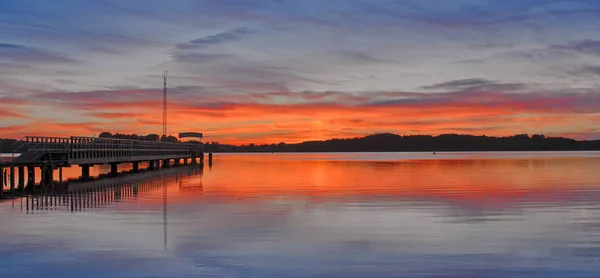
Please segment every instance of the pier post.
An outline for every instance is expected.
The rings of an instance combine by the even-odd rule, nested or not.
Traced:
[[[85,180],[89,179],[90,177],[90,165],[86,164],[82,165],[80,165],[82,171],[81,178]]]
[[[139,162],[135,161],[137,162],[133,162],[132,164],[133,172],[138,172],[139,170]]]
[[[111,163],[110,165],[111,167],[110,174],[114,176],[118,174],[118,163]]]
[[[5,170],[4,168],[0,168],[0,198],[2,198],[4,193],[4,187],[6,179],[5,180],[4,171]]]
[[[25,170],[24,172],[25,167],[23,166],[19,166],[18,169],[18,190],[22,191],[24,189],[25,185]]]
[[[15,187],[15,169],[12,164],[10,167],[10,192],[13,192]]]
[[[51,185],[53,182],[53,167],[49,165],[44,165],[42,168],[42,176],[44,181],[43,185],[46,186]]]
[[[180,158],[176,158],[175,160],[174,158],[174,164],[175,166],[179,166],[181,161],[181,159]]]
[[[212,152],[209,152],[209,157],[208,155],[209,162],[212,162],[213,155]]]
[[[46,167],[45,165],[41,165],[40,168],[40,175],[41,173],[40,182],[40,186],[45,187],[48,183],[47,179],[48,177],[46,173]],[[34,186],[32,189],[32,192],[34,192],[35,188]]]
[[[170,165],[170,161],[169,159],[165,159],[164,161],[163,159],[163,168],[168,168]]]
[[[199,159],[200,157],[200,163],[203,163],[204,161],[204,152],[201,152],[200,155]]]
[[[63,167],[59,167],[59,183],[62,183],[63,175]]]
[[[26,187],[29,188],[33,188],[35,184],[35,167],[33,166],[27,166],[28,174],[28,178]]]
[[[154,170],[155,168],[155,162],[153,160],[149,160],[148,162],[149,166],[147,167],[151,170]]]
[[[188,165],[188,159],[190,158],[184,158],[183,160],[183,164],[186,165]]]

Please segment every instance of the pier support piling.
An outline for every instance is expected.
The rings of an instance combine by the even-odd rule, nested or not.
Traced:
[[[110,166],[111,166],[110,175],[115,176],[118,174],[118,163],[111,163]]]
[[[5,172],[4,168],[0,168],[0,199],[3,198],[4,192],[4,187],[6,179],[5,180],[4,170]]]
[[[132,168],[133,172],[138,172],[139,170],[139,162],[135,161],[137,162],[133,162],[132,164]]]
[[[49,165],[45,165],[41,167],[41,172],[42,180],[41,184],[45,187],[52,184],[53,182],[53,167]]]
[[[80,165],[82,171],[81,176],[82,179],[85,180],[89,179],[90,177],[90,165],[84,164],[86,165]]]
[[[13,192],[15,188],[15,169],[11,164],[10,171],[10,192]]]
[[[148,167],[150,170],[154,170],[155,168],[155,162],[151,160],[149,161],[148,162]]]
[[[26,189],[31,189],[34,187],[35,183],[35,167],[33,166],[27,166],[28,176],[27,182]]]
[[[19,166],[18,169],[18,190],[21,191],[24,189],[25,185],[25,167],[23,166]]]

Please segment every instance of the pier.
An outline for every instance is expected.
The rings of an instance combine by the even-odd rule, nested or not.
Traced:
[[[0,183],[8,186],[7,190],[2,186],[0,192],[0,199],[16,192],[34,191],[36,186],[45,187],[54,183],[54,171],[58,170],[58,180],[62,182],[62,168],[66,167],[77,166],[81,168],[80,180],[90,180],[90,167],[97,165],[110,165],[110,175],[115,176],[119,174],[118,169],[118,164],[131,163],[133,173],[140,171],[140,163],[147,162],[148,166],[147,170],[155,170],[167,168],[175,165],[204,163],[204,155],[201,144],[179,143],[103,138],[71,136],[67,138],[34,136],[28,136],[19,141],[19,148],[14,151],[22,153],[9,162],[0,163]],[[40,177],[40,182],[36,183],[36,169],[39,169]]]

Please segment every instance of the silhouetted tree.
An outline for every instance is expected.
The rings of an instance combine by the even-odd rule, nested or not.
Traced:
[[[108,132],[104,132],[100,133],[98,137],[101,138],[111,138],[113,137],[112,133]]]
[[[168,136],[162,135],[160,139],[161,142],[170,142],[174,143],[178,142],[178,139],[176,137],[172,136]]]
[[[159,141],[160,137],[159,135],[155,134],[150,134],[145,136],[145,140],[150,141]]]

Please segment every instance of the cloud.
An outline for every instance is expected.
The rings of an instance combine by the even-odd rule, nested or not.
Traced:
[[[349,50],[342,50],[344,51],[339,51],[332,53],[334,55],[340,58],[344,62],[349,62],[358,64],[373,63],[398,63],[395,60],[387,58],[379,58],[374,55],[368,53],[368,52]]]
[[[12,111],[6,108],[2,108],[2,110],[0,110],[0,119],[5,120],[3,119],[14,118],[19,118],[21,119],[28,118],[28,116],[26,114],[14,111]]]
[[[587,90],[563,90],[559,92],[539,92],[519,93],[508,91],[471,91],[472,86],[482,86],[488,83],[481,80],[449,82],[451,86],[465,86],[465,90],[452,91],[443,93],[389,92],[355,92],[277,91],[239,95],[215,94],[205,88],[192,86],[174,89],[173,97],[169,98],[169,124],[172,131],[198,130],[206,133],[208,140],[229,143],[267,143],[283,141],[289,142],[363,135],[375,132],[392,132],[406,134],[434,134],[454,132],[493,135],[508,135],[518,133],[575,134],[588,136],[594,132],[579,133],[600,120],[600,92]],[[54,109],[71,111],[73,118],[60,121],[52,120],[52,125],[60,130],[89,134],[105,131],[144,134],[157,132],[162,124],[160,88],[140,90],[120,90],[108,91],[40,93],[38,99]],[[23,135],[24,131],[34,132],[36,128],[48,126],[46,121],[35,118],[30,127],[16,135]]]
[[[587,55],[600,56],[600,41],[596,40],[591,40],[583,40],[562,45],[554,45],[550,47],[550,50],[554,50],[563,51],[570,53],[585,54]]]
[[[470,79],[463,79],[450,81],[422,87],[423,89],[438,90],[452,91],[459,90],[470,91],[474,90],[497,91],[511,91],[520,89],[526,87],[526,84],[520,83],[503,83],[497,82],[482,78],[472,78]]]
[[[586,66],[573,70],[567,71],[567,74],[578,77],[596,77],[600,76],[600,66]]]
[[[245,27],[234,29],[229,31],[223,32],[216,34],[207,36],[192,40],[184,44],[177,45],[177,49],[182,50],[192,50],[223,43],[237,41],[248,35],[256,33],[256,31]]]
[[[470,87],[486,85],[495,84],[495,83],[489,80],[481,78],[473,78],[469,79],[465,79],[450,81],[446,82],[423,87],[423,88],[428,89],[452,89],[452,90],[466,87]]]
[[[68,57],[57,53],[52,52],[25,46],[16,44],[0,43],[0,61],[4,61],[20,63],[47,63],[70,64],[77,63],[74,59]]]
[[[205,63],[218,62],[221,60],[229,58],[233,58],[234,56],[230,54],[210,54],[194,53],[190,53],[174,52],[171,56],[174,61],[188,63]]]

